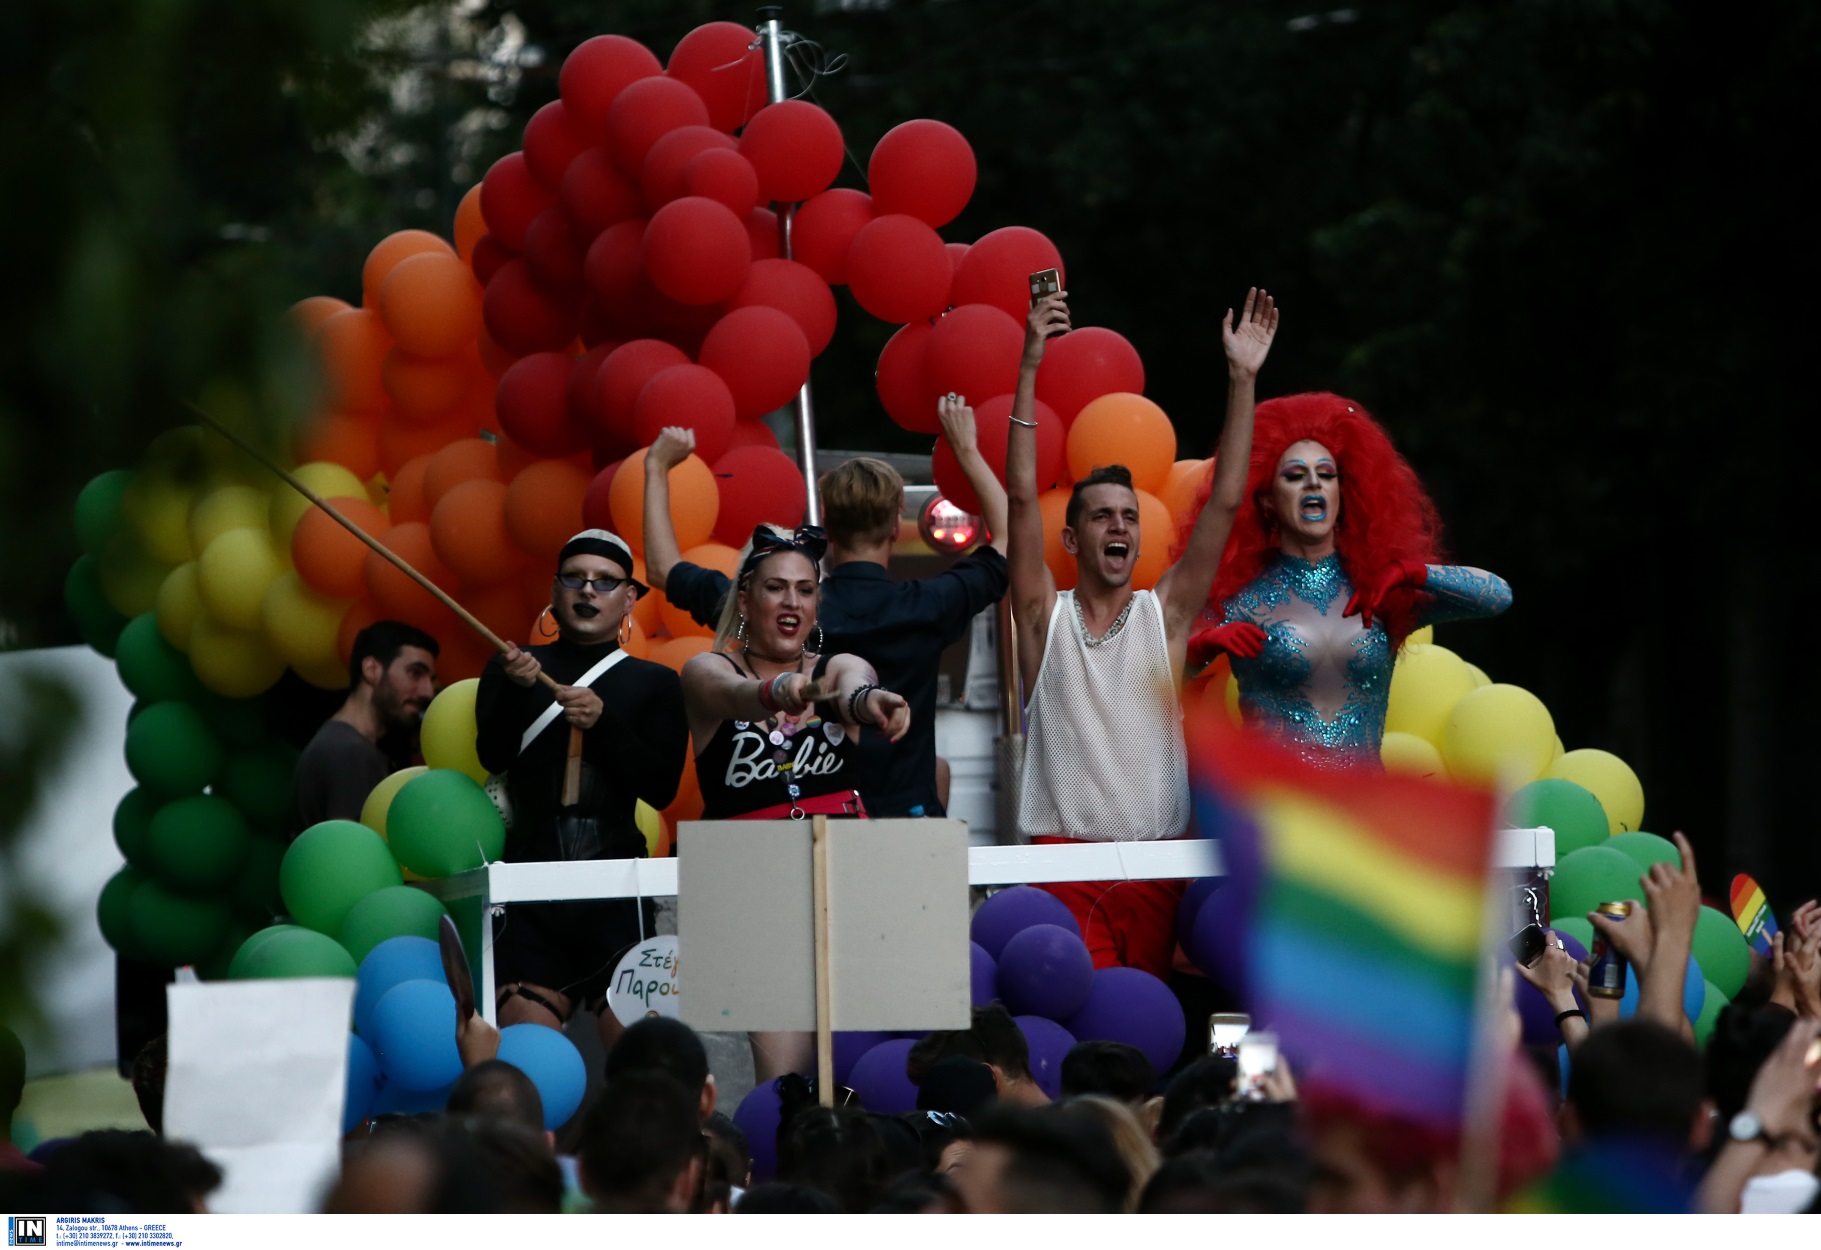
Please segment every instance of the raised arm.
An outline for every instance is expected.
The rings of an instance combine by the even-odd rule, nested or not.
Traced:
[[[1027,317],[1025,342],[1007,441],[1006,478],[1008,543],[1006,553],[1021,672],[1027,693],[1035,687],[1056,595],[1055,581],[1044,559],[1044,535],[1036,473],[1035,382],[1048,336],[1069,329],[1069,314],[1063,293],[1037,300]]]
[[[1655,1020],[1692,1041],[1692,1028],[1683,1009],[1683,993],[1688,961],[1702,902],[1693,849],[1682,832],[1672,834],[1682,860],[1678,866],[1655,863],[1641,879],[1652,927],[1653,943],[1649,965],[1641,976],[1637,1017]]]
[[[1160,578],[1156,589],[1164,611],[1168,639],[1176,668],[1181,669],[1189,632],[1205,604],[1235,518],[1244,498],[1250,462],[1254,420],[1256,377],[1269,352],[1279,321],[1279,313],[1269,293],[1256,288],[1249,290],[1237,324],[1229,308],[1222,323],[1222,336],[1228,371],[1227,405],[1210,495],[1193,528],[1181,558]]]
[[[954,452],[958,463],[979,501],[983,519],[991,536],[991,545],[1003,555],[1007,549],[1007,493],[979,451],[974,410],[967,405],[966,398],[952,393],[938,401],[938,414],[944,437]]]
[[[682,559],[671,516],[668,477],[670,470],[693,453],[695,445],[694,430],[680,427],[665,427],[651,446],[644,460],[645,486],[643,502],[644,551],[647,579],[650,585],[659,590],[665,589],[671,569]]]

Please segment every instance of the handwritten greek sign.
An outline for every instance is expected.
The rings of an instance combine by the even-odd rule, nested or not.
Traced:
[[[674,935],[653,936],[629,950],[616,967],[608,989],[608,1006],[622,1025],[629,1025],[648,1016],[679,1017],[678,940]]]

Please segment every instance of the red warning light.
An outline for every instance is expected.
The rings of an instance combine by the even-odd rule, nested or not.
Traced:
[[[936,550],[952,554],[958,554],[970,548],[984,534],[985,528],[981,518],[966,512],[942,496],[936,494],[926,503],[919,517],[919,532],[926,543]]]

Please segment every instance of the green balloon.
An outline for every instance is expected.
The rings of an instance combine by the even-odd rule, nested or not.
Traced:
[[[1698,1047],[1704,1048],[1710,1038],[1719,1014],[1729,1003],[1728,999],[1712,981],[1704,981],[1704,998],[1703,1005],[1698,1017],[1693,1023],[1693,1029]]]
[[[122,681],[137,698],[150,702],[178,699],[192,701],[201,695],[202,689],[186,656],[167,641],[159,628],[155,613],[146,612],[127,623],[117,639],[115,653]]]
[[[402,874],[385,839],[359,823],[346,820],[325,821],[304,830],[285,853],[280,872],[280,890],[287,909],[298,922],[324,935],[336,935],[355,904],[375,890],[402,884]]]
[[[1654,834],[1638,831],[1630,831],[1611,836],[1606,841],[1606,845],[1625,854],[1634,860],[1645,873],[1656,863],[1665,863],[1679,868],[1681,861],[1679,852],[1673,842]]]
[[[1584,917],[1572,916],[1560,916],[1552,920],[1547,927],[1561,934],[1575,938],[1585,950],[1592,951],[1593,931],[1591,924]]]
[[[1603,902],[1642,898],[1639,867],[1635,861],[1621,851],[1605,846],[1583,847],[1558,860],[1551,884],[1551,909],[1555,916],[1585,916]]]
[[[138,958],[138,951],[132,925],[132,898],[137,889],[147,878],[144,873],[129,865],[116,872],[103,887],[97,902],[97,922],[104,940],[120,955],[130,958]]]
[[[277,934],[293,931],[308,932],[299,925],[279,924],[257,930],[245,939],[231,957],[227,971],[227,979],[249,979],[251,961],[260,947]]]
[[[148,841],[150,825],[162,801],[161,797],[142,787],[136,787],[125,796],[117,806],[113,820],[113,830],[116,844],[129,865],[142,870],[149,870],[151,863]]]
[[[230,892],[232,904],[241,916],[260,925],[267,925],[283,914],[285,910],[279,883],[285,847],[278,839],[255,833],[248,841],[246,858]]]
[[[155,880],[147,880],[134,891],[131,904],[132,929],[136,943],[148,962],[168,966],[188,965],[207,958],[226,936],[230,917],[228,906],[220,900],[192,898],[172,892]]]
[[[193,893],[215,893],[234,879],[246,859],[250,835],[244,818],[232,804],[214,795],[192,795],[166,803],[151,820],[149,844],[157,877],[176,888]]]
[[[75,505],[75,529],[79,543],[86,553],[98,555],[102,547],[121,526],[121,499],[135,476],[132,471],[122,469],[103,473],[90,480],[78,495]]]
[[[83,555],[76,560],[66,578],[64,589],[65,603],[85,643],[102,655],[113,658],[116,642],[128,619],[111,605],[101,587],[99,573],[99,561],[95,555]]]
[[[150,705],[128,723],[125,751],[129,769],[139,783],[170,798],[202,791],[220,770],[223,751],[215,738],[209,733],[198,711],[184,702],[168,701]]]
[[[1749,974],[1751,950],[1734,920],[1720,911],[1703,905],[1695,929],[1692,952],[1706,978],[1730,1001],[1744,985]]]
[[[205,690],[198,699],[191,701],[201,714],[208,731],[223,743],[233,743],[244,748],[260,742],[266,737],[263,702],[260,698],[230,699]]]
[[[230,752],[211,789],[236,807],[252,827],[269,830],[283,828],[291,814],[292,780],[295,764],[295,753],[263,746],[257,749]]]
[[[387,814],[387,838],[400,862],[426,878],[446,877],[501,858],[506,834],[497,808],[479,784],[458,770],[434,769],[411,780],[397,793]]]
[[[253,927],[238,919],[230,920],[226,936],[207,958],[195,964],[198,978],[207,981],[219,981],[227,979],[232,960],[244,943],[254,932]]]
[[[240,979],[278,979],[312,977],[355,977],[357,970],[354,960],[339,943],[324,934],[307,929],[287,928],[268,937],[244,962]]]
[[[375,890],[359,901],[350,911],[339,932],[340,942],[358,964],[378,944],[393,937],[416,936],[435,941],[439,939],[439,919],[447,913],[444,904],[424,890],[408,885]]]
[[[1607,815],[1598,798],[1582,786],[1564,779],[1546,778],[1531,782],[1513,793],[1506,804],[1504,818],[1508,828],[1550,827],[1555,832],[1557,861],[1574,851],[1606,841],[1610,827]]]

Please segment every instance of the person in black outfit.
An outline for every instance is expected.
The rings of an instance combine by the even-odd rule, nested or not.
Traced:
[[[966,634],[973,617],[1005,596],[1006,492],[978,450],[973,411],[961,397],[950,395],[938,404],[944,435],[979,499],[991,540],[938,575],[926,579],[894,581],[887,572],[903,500],[903,480],[887,463],[866,457],[848,461],[822,477],[820,491],[829,543],[821,588],[820,619],[831,652],[850,652],[872,665],[883,685],[906,696],[912,712],[911,731],[896,745],[869,728],[859,742],[858,789],[872,817],[943,816],[946,810],[938,792],[935,728],[937,669],[942,652]],[[731,583],[724,574],[681,560],[670,519],[668,472],[694,449],[694,432],[673,426],[664,430],[645,458],[644,520],[646,565],[651,582],[702,625],[715,626]]]
[[[604,530],[587,530],[571,539],[561,551],[550,607],[559,629],[559,640],[547,646],[509,649],[490,659],[477,692],[478,757],[488,770],[505,775],[512,816],[504,858],[512,862],[645,857],[648,848],[634,818],[638,799],[660,810],[674,799],[684,765],[688,731],[678,676],[661,665],[634,658],[621,650],[630,609],[646,588],[631,578],[632,556],[624,541]],[[621,1031],[611,1012],[599,1008],[615,963],[624,950],[654,928],[651,903],[617,900],[513,905],[496,940],[501,1026],[531,1021],[559,1028],[581,1002],[597,1007],[603,1043],[609,1047]],[[581,731],[581,798],[572,809],[561,805],[572,728]],[[537,678],[544,671],[560,684],[554,696]]]

